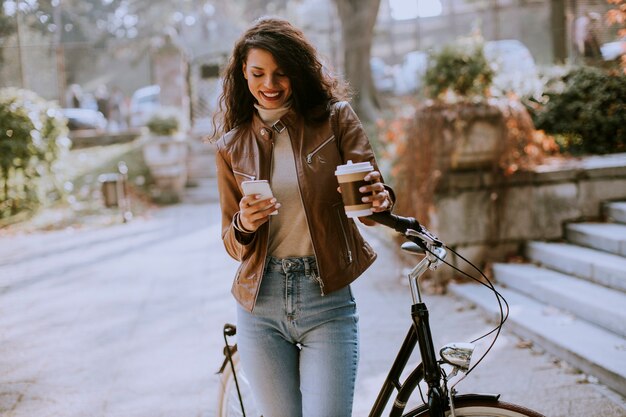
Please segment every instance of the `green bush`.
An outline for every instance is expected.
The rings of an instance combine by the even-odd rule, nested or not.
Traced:
[[[180,123],[179,118],[175,111],[171,110],[163,109],[151,116],[146,125],[152,134],[160,136],[168,136],[177,133],[180,127]]]
[[[478,96],[485,96],[492,83],[494,72],[484,55],[482,42],[476,39],[464,39],[453,44],[447,45],[439,51],[430,54],[429,65],[424,78],[428,96],[432,98],[443,98],[447,95],[455,97],[472,98]]]
[[[46,101],[33,92],[14,88],[0,89],[0,219],[9,217],[25,210],[34,210],[45,202],[47,193],[51,187],[58,191],[54,174],[54,163],[62,150],[69,148],[70,143],[67,137],[67,122],[54,103]]]
[[[585,153],[600,154],[626,151],[626,75],[617,73],[608,73],[599,69],[584,67],[573,70],[562,79],[565,85],[562,92],[546,94],[546,104],[534,112],[534,120],[536,127],[556,136],[562,149],[576,154]]]

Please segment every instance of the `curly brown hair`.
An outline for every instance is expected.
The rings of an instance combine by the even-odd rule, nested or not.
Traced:
[[[236,43],[231,57],[223,74],[223,91],[219,100],[219,110],[214,119],[214,137],[250,122],[255,110],[254,105],[256,101],[249,89],[242,69],[250,50],[254,48],[262,49],[272,54],[277,64],[290,80],[292,89],[292,108],[308,121],[318,121],[328,117],[331,104],[348,98],[348,89],[346,84],[328,71],[320,61],[316,49],[306,39],[303,33],[286,20],[272,17],[264,17],[257,20],[241,37]]]

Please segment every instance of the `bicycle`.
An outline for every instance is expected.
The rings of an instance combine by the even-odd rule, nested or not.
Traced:
[[[464,258],[446,246],[435,236],[414,219],[386,213],[374,213],[370,218],[402,234],[409,241],[402,244],[401,249],[409,253],[424,256],[408,274],[413,303],[411,309],[412,323],[368,416],[381,417],[395,389],[396,393],[389,417],[544,417],[540,413],[521,406],[500,401],[500,394],[458,394],[455,388],[482,360],[494,345],[508,316],[508,303],[483,273]],[[468,343],[450,343],[440,349],[438,359],[433,345],[428,310],[422,299],[418,280],[426,271],[435,269],[444,263],[490,289],[494,294],[500,307],[500,320],[493,330]],[[238,416],[259,417],[260,413],[256,409],[244,373],[240,371],[236,345],[228,345],[227,336],[235,336],[236,327],[229,324],[224,327],[225,357],[220,371],[221,377],[218,417],[231,417]],[[449,250],[476,269],[486,282],[481,281],[446,262],[445,257]],[[470,368],[471,358],[476,342],[494,333],[493,340],[482,356]],[[400,378],[417,344],[422,360],[401,383]],[[423,404],[405,412],[409,399],[418,388]],[[465,373],[452,386],[448,387],[449,380],[459,373]],[[425,399],[419,383],[424,381],[428,388]],[[443,365],[452,366],[450,373],[446,373]]]

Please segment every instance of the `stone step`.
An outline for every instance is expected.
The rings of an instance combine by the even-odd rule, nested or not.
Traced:
[[[195,157],[188,159],[187,163],[187,167],[188,177],[195,179],[196,178],[211,178],[216,177],[216,171],[215,164],[213,159]]]
[[[546,304],[560,308],[586,321],[604,328],[622,337],[626,337],[626,293],[595,284],[587,281],[530,264],[494,264],[494,274],[499,283]]]
[[[605,204],[605,213],[607,217],[611,220],[615,222],[626,224],[626,202],[613,202]]]
[[[184,203],[194,204],[219,203],[219,195],[217,187],[217,182],[216,178],[199,178],[194,181],[194,186],[186,188],[182,199]]]
[[[527,244],[525,252],[527,257],[532,261],[543,265],[549,268],[603,285],[607,287],[626,292],[626,258],[594,249],[563,243],[550,243],[534,241]]]
[[[504,326],[523,338],[529,339],[547,351],[586,373],[595,376],[601,383],[626,397],[626,339],[606,330],[588,323],[556,308],[545,305],[513,290],[497,287],[499,291],[509,303],[510,315]],[[499,311],[493,293],[482,286],[471,284],[462,285],[456,284],[448,287],[452,293],[477,305],[492,317],[499,318]]]
[[[566,226],[565,235],[568,241],[584,246],[593,248],[623,256],[626,256],[626,224],[600,223],[571,223]]]
[[[191,146],[187,161],[188,176],[191,183],[195,183],[198,180],[210,178],[214,178],[216,175],[215,158],[215,145],[198,140],[195,140],[191,142]]]
[[[196,154],[214,155],[216,148],[214,144],[199,138],[193,137],[188,140],[190,151]]]

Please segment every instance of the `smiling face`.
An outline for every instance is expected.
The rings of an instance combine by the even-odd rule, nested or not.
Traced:
[[[272,54],[265,50],[257,48],[252,48],[248,53],[246,61],[243,66],[243,72],[248,85],[249,90],[256,99],[259,105],[265,108],[274,109],[282,107],[289,99],[292,93],[290,80],[278,66]]]

